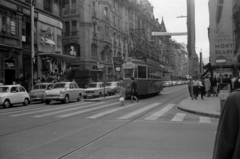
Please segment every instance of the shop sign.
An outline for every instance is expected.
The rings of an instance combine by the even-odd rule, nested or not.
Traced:
[[[15,69],[15,62],[13,61],[5,61],[5,69]]]
[[[46,44],[55,45],[55,43],[52,39],[53,35],[53,33],[50,28],[50,27],[46,30],[41,30],[41,36],[40,34],[41,38],[41,42],[42,44]]]
[[[71,65],[71,69],[74,70],[79,70],[80,68],[80,66],[78,65]]]

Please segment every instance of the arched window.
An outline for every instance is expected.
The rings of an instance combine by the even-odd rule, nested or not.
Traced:
[[[73,56],[80,57],[81,56],[80,49],[80,45],[76,43],[68,43],[70,44],[66,44],[64,47],[64,54]]]
[[[94,44],[92,44],[91,47],[91,58],[97,60],[97,46]]]
[[[104,16],[107,17],[108,15],[108,10],[106,6],[104,9]]]

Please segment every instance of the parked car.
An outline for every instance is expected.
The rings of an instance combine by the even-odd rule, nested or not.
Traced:
[[[79,88],[77,84],[74,82],[57,82],[59,83],[55,83],[52,88],[49,89],[51,90],[46,90],[44,93],[44,98],[45,104],[49,104],[52,101],[61,101],[66,104],[71,100],[75,100],[80,101],[85,94],[84,89]]]
[[[110,89],[111,88],[107,87],[104,88],[104,83],[102,82],[93,82],[89,84],[88,84],[86,89],[85,90],[85,94],[84,98],[91,97],[100,97],[104,95],[104,90],[105,88],[105,95],[110,95],[111,93],[110,94]]]
[[[120,82],[107,82],[106,84],[106,88],[107,86],[110,90],[110,94],[114,94],[113,95],[120,92]]]
[[[30,91],[30,100],[33,101],[39,101],[44,102],[44,100],[43,96],[44,92],[48,89],[49,90],[53,87],[53,83],[38,83],[40,84],[36,84],[33,88],[34,89]]]
[[[175,85],[176,87],[177,83],[176,81],[172,81],[174,87]]]
[[[169,81],[165,81],[164,80],[163,87],[169,87],[170,85]]]
[[[0,86],[0,105],[3,105],[4,108],[8,108],[14,104],[23,103],[25,106],[29,104],[30,102],[30,98],[27,92],[24,87],[23,87],[19,85],[3,85],[5,86]]]

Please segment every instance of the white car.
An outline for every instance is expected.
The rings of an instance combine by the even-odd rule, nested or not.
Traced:
[[[14,104],[24,103],[22,104],[26,106],[30,103],[30,99],[29,95],[25,89],[25,88],[19,85],[3,85],[5,86],[0,86],[0,105],[3,105],[4,108],[8,108]]]
[[[58,82],[60,83],[55,83],[52,88],[49,89],[51,90],[46,90],[43,95],[44,97],[45,104],[49,104],[52,101],[61,101],[66,104],[71,100],[75,100],[80,101],[85,94],[85,93],[84,89],[79,88],[77,84],[74,82]]]
[[[48,89],[53,86],[53,83],[38,83],[40,84],[36,84],[33,89],[34,90],[31,90],[29,94],[30,94],[30,97],[31,101],[39,101],[44,102],[43,95],[44,92]]]
[[[109,95],[111,94],[110,89],[111,88],[107,87],[104,88],[104,83],[102,82],[94,82],[89,84],[88,84],[86,89],[85,90],[86,96],[85,94],[84,98],[91,97],[100,97],[104,95],[104,90],[105,88],[105,95]]]
[[[120,92],[120,84],[121,86],[120,82],[107,82],[106,85],[106,87],[110,88],[110,93],[114,95],[115,94]]]

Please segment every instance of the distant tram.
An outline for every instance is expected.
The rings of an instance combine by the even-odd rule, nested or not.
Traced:
[[[160,67],[160,63],[154,61],[149,59],[146,60],[146,62],[142,60],[136,59],[131,59],[131,61],[127,62],[124,63],[122,69],[123,67],[123,79],[125,84],[126,90],[126,95],[129,96],[130,94],[131,81],[131,77],[135,77],[134,78],[137,83],[137,91],[138,95],[142,95],[159,94],[163,89],[162,71]]]

